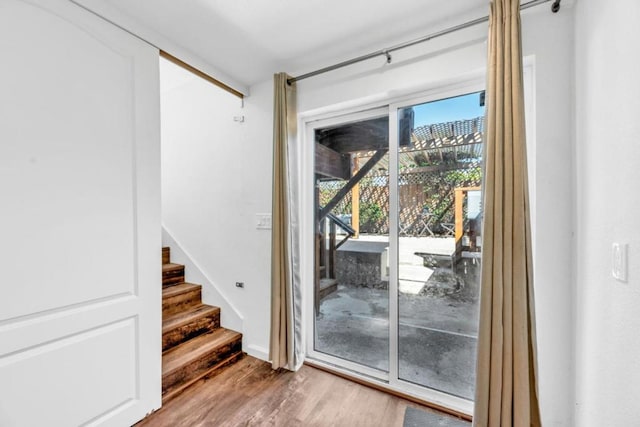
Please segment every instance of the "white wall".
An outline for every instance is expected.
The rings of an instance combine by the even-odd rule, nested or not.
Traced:
[[[640,133],[640,82],[638,78],[640,29],[637,24],[640,19],[640,3],[635,0],[618,0],[614,2],[577,2],[576,9],[576,115],[577,194],[576,209],[577,231],[576,260],[577,271],[576,284],[576,426],[625,426],[638,425],[640,416],[640,340],[637,335],[640,330],[640,242],[637,231],[640,206],[640,193],[637,188],[640,151],[637,138]],[[611,277],[611,246],[613,242],[629,243],[629,283],[620,283]]]
[[[523,46],[525,54],[533,54],[536,58],[536,78],[535,103],[536,107],[535,148],[535,185],[534,271],[540,381],[539,385],[542,420],[545,426],[573,426],[573,393],[574,389],[573,354],[573,302],[571,242],[573,230],[572,215],[572,180],[574,161],[572,154],[572,116],[573,24],[573,9],[564,3],[561,11],[556,14],[550,13],[548,4],[535,9],[535,15],[524,14],[523,27]]]
[[[254,230],[253,213],[270,211],[271,182],[272,104],[272,84],[270,79],[252,87],[243,112],[247,122],[238,126],[230,120],[237,105],[224,106],[213,101],[199,101],[206,111],[189,107],[189,120],[196,118],[198,130],[174,136],[174,150],[163,153],[164,221],[176,239],[183,243],[245,317],[246,345],[267,348],[269,333],[269,269],[270,233]],[[535,72],[535,130],[536,162],[533,169],[536,206],[535,269],[541,405],[544,426],[572,426],[573,406],[573,313],[571,280],[572,184],[572,128],[573,10],[564,5],[559,14],[553,14],[544,6],[531,9],[523,15],[523,47],[526,56],[534,56]],[[442,85],[465,76],[478,75],[486,65],[486,26],[479,26],[394,54],[393,65],[383,65],[384,57],[303,81],[298,84],[298,110],[303,114],[347,107]],[[202,181],[187,191],[166,189],[169,175],[187,185],[187,177]],[[201,92],[185,87],[170,96],[187,104]],[[164,140],[166,146],[168,111],[163,110]],[[180,164],[174,171],[166,170],[169,157]],[[234,288],[235,280],[245,280],[247,284],[245,291]],[[230,139],[235,141],[229,145],[223,142]]]
[[[264,359],[268,357],[270,298],[270,230],[256,230],[254,222],[256,213],[271,212],[271,103],[267,106],[251,104],[242,109],[241,100],[198,78],[182,79],[172,64],[163,62],[161,77],[164,89],[161,96],[162,140],[162,191],[163,225],[168,233],[180,247],[174,247],[174,259],[199,267],[200,272],[187,268],[186,279],[202,282],[205,277],[212,283],[203,283],[203,301],[220,307],[223,326],[239,329],[244,333],[243,349],[250,354]],[[240,320],[244,320],[242,328],[238,328],[238,316],[230,311],[231,307],[237,309]],[[235,122],[233,117],[245,115],[245,123]],[[235,288],[235,282],[245,282],[245,289]],[[258,134],[251,134],[251,129],[259,130]]]

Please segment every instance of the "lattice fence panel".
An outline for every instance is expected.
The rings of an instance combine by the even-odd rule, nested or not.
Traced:
[[[430,227],[435,234],[445,234],[449,232],[443,224],[454,224],[454,188],[479,186],[481,182],[481,163],[477,161],[464,165],[466,167],[424,171],[419,168],[401,172],[399,176],[399,219],[402,235],[413,236],[425,235],[425,223],[427,219],[423,213],[428,210],[431,218]],[[360,232],[385,235],[389,233],[389,222],[388,218],[389,204],[388,174],[377,172],[366,176],[360,183]],[[319,183],[320,205],[325,206],[347,182],[345,181],[324,181]],[[352,194],[350,191],[332,212],[337,215],[351,215]]]

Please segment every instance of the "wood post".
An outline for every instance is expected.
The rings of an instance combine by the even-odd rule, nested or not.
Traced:
[[[463,226],[464,228],[464,214],[463,209],[465,196],[468,191],[472,191],[481,190],[481,187],[462,187],[458,188],[455,188],[454,195],[454,204],[455,234],[454,232],[456,244],[460,240],[464,233]]]
[[[455,238],[456,243],[460,240],[463,234],[463,230],[464,220],[463,215],[464,193],[464,188],[456,188],[454,195],[454,206]]]
[[[328,263],[327,267],[329,274],[329,278],[334,279],[336,278],[336,226],[335,222],[331,221],[330,222],[329,244]]]
[[[360,193],[359,182],[352,189],[351,217],[351,226],[355,233],[353,237],[355,238],[359,238],[359,211]],[[352,176],[356,175],[359,169],[358,164],[358,160],[356,156],[352,154],[352,169],[351,174]]]
[[[320,301],[320,261],[321,253],[320,248],[322,240],[322,234],[315,232],[315,248],[314,283],[314,304],[316,315],[319,311]]]
[[[318,217],[319,213],[320,192],[317,177],[316,179],[314,193],[314,237],[315,235],[314,244],[314,250],[315,254],[314,261],[314,304],[316,315],[319,311],[320,298],[321,258],[321,247],[322,235],[321,222]]]

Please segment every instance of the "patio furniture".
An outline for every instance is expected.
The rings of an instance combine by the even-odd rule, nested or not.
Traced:
[[[433,224],[432,224],[434,219],[428,208],[424,208],[419,218],[422,228],[418,235],[418,236],[422,236],[426,232],[428,232],[430,236],[434,236],[434,233],[431,228]]]
[[[444,231],[443,235],[446,236],[454,236],[455,232],[455,224],[453,223],[447,223],[443,222],[439,224]]]

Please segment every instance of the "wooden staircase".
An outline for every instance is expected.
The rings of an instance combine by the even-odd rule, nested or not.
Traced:
[[[202,304],[201,295],[201,286],[184,282],[184,265],[170,263],[170,248],[166,247],[162,249],[163,294],[162,303],[163,322],[162,329],[162,399],[165,403],[199,380],[242,358],[242,334],[220,327],[220,308]]]

